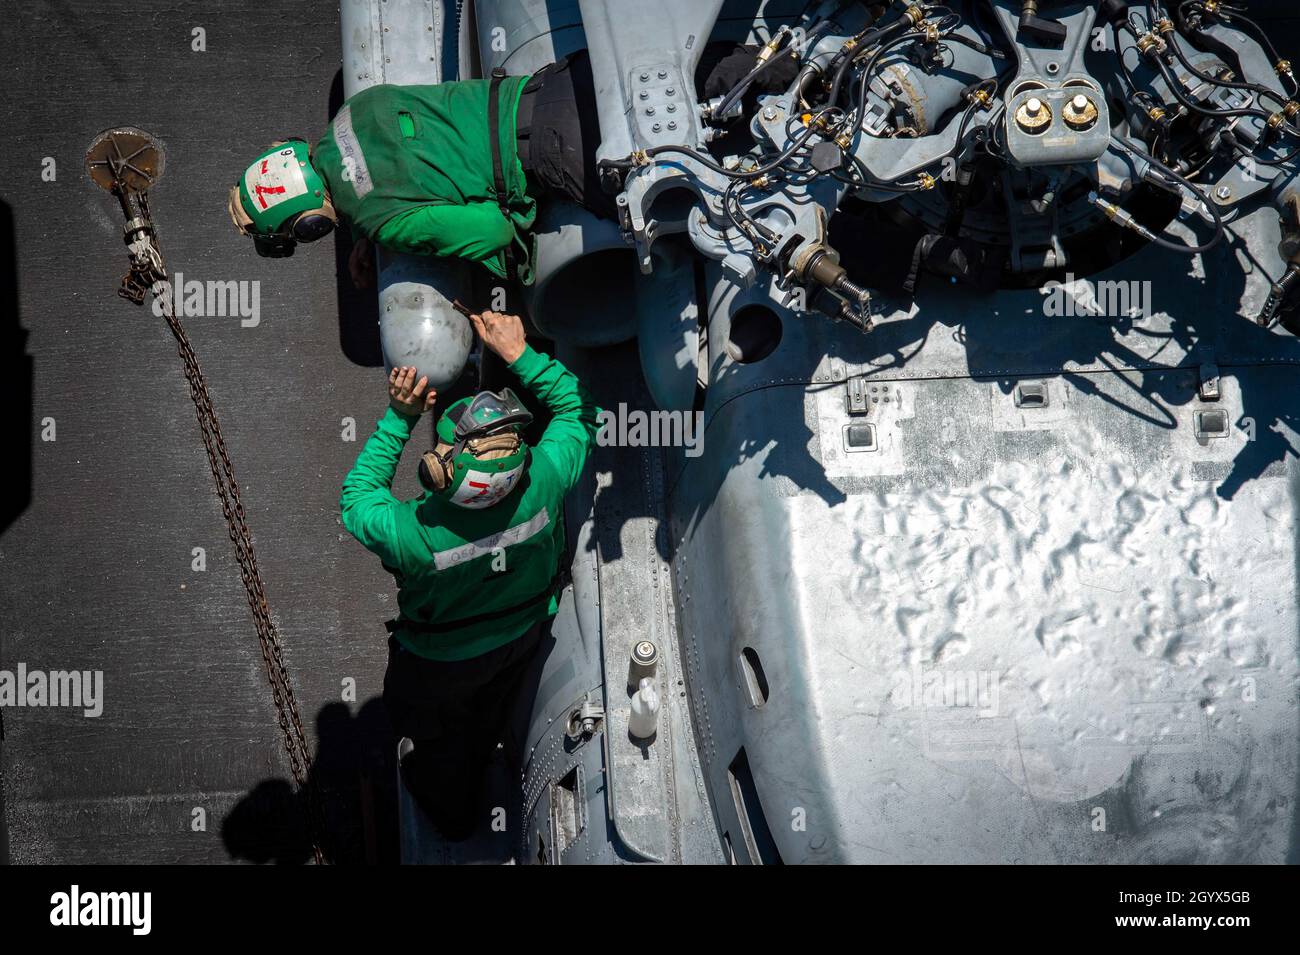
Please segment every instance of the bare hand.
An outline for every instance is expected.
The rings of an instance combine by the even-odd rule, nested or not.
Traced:
[[[364,237],[356,239],[349,256],[348,266],[351,279],[355,287],[359,289],[365,289],[370,287],[374,284],[376,276],[376,266],[372,243]]]
[[[522,321],[518,316],[489,311],[484,311],[479,314],[471,314],[470,320],[485,346],[500,356],[507,364],[511,364],[522,355],[526,346],[526,339]]]
[[[390,405],[396,410],[407,415],[417,417],[426,411],[431,409],[436,399],[436,391],[432,388],[425,390],[428,384],[427,376],[423,376],[416,382],[416,368],[408,366],[401,366],[393,369],[390,375],[389,384]]]

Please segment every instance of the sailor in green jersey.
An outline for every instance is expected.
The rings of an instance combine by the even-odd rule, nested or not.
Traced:
[[[507,76],[429,85],[378,85],[364,89],[347,100],[315,146],[299,139],[277,142],[256,158],[229,192],[230,217],[264,256],[290,256],[296,244],[323,238],[340,219],[349,223],[357,239],[349,265],[355,283],[365,287],[373,278],[372,242],[399,253],[460,257],[480,264],[495,276],[532,283],[533,246],[531,235],[539,196],[556,195],[581,203],[600,215],[614,217],[614,201],[600,186],[595,157],[600,133],[589,62],[584,51],[529,76]]]
[[[422,413],[433,406],[435,394],[411,368],[394,368],[389,380],[390,405],[344,481],[340,502],[343,525],[364,546],[376,554],[397,582],[399,615],[387,625],[392,636],[383,699],[396,731],[416,744],[403,766],[407,786],[447,839],[466,839],[475,829],[474,811],[484,773],[524,673],[557,606],[559,575],[564,554],[563,501],[580,477],[596,438],[598,409],[576,377],[559,362],[528,347],[520,318],[487,311],[470,319],[483,342],[552,415],[536,446],[524,444],[521,431],[532,417],[511,390],[481,393],[451,405],[437,423],[437,447],[422,456],[418,472],[426,491],[414,500],[399,501],[390,490],[401,453]]]

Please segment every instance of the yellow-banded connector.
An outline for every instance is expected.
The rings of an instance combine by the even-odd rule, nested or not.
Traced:
[[[1289,100],[1283,108],[1282,112],[1288,119],[1293,118],[1298,114],[1300,114],[1300,102],[1293,100]]]
[[[930,43],[937,43],[940,37],[940,29],[937,23],[930,21],[926,21],[923,25],[925,36],[925,42]]]
[[[834,138],[834,142],[844,151],[848,151],[852,143],[852,138],[850,134],[846,133],[842,133]]]
[[[919,190],[926,191],[933,189],[937,185],[937,181],[935,177],[925,172],[921,172],[918,176]]]
[[[1137,39],[1137,47],[1142,54],[1149,54],[1153,49],[1158,51],[1162,44],[1161,39],[1151,32],[1148,32]]]
[[[1155,106],[1148,111],[1149,118],[1156,122],[1161,122],[1166,118],[1167,112],[1163,107]]]
[[[765,174],[750,180],[749,185],[754,188],[760,189],[764,189],[770,184],[771,180],[770,175]]]
[[[925,19],[925,13],[920,6],[914,5],[907,8],[901,17],[910,21],[911,25],[915,26]]]
[[[1275,66],[1275,70],[1279,76],[1288,76],[1292,75],[1292,65],[1291,61],[1283,59],[1278,62]]]
[[[1173,21],[1167,18],[1162,18],[1156,22],[1155,31],[1161,34],[1168,34],[1173,32],[1175,28]]]
[[[781,41],[782,36],[779,32],[765,43],[756,56],[756,63],[761,64],[765,63],[776,53]]]
[[[1121,211],[1118,206],[1103,199],[1097,199],[1094,204],[1099,206],[1108,218],[1112,220],[1116,219]]]
[[[650,157],[644,149],[639,149],[632,152],[630,158],[631,162],[636,166],[643,166],[648,165],[651,161]]]
[[[1213,14],[1217,12],[1219,5],[1219,0],[1204,0],[1203,7],[1206,14]]]
[[[986,88],[981,87],[970,93],[968,99],[974,104],[976,104],[983,108],[988,108],[992,101],[992,97]]]
[[[1284,112],[1278,112],[1271,115],[1267,121],[1267,125],[1270,130],[1277,130],[1286,123],[1286,116]]]

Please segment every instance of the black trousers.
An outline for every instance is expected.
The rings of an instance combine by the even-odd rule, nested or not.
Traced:
[[[519,158],[529,180],[541,193],[570,199],[603,218],[617,219],[617,207],[613,197],[604,191],[599,180],[596,155],[600,142],[599,120],[590,61],[587,51],[581,50],[540,70],[526,85],[521,99],[517,128]]]
[[[487,766],[498,743],[502,741],[522,685],[547,627],[539,622],[514,641],[482,655],[462,661],[434,661],[415,655],[390,636],[388,664],[384,682],[383,701],[396,734],[411,738],[415,747],[403,762],[402,773],[408,789],[445,838],[456,841],[470,837],[481,821],[479,807]]]

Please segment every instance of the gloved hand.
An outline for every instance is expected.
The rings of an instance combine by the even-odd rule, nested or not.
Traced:
[[[432,408],[436,398],[436,389],[427,388],[428,380],[426,375],[415,381],[416,369],[410,366],[394,367],[390,375],[389,384],[390,406],[400,413],[417,418],[424,412]]]
[[[716,64],[706,78],[703,89],[704,98],[709,99],[727,94],[755,67],[759,47],[751,45],[740,45]],[[786,49],[776,53],[777,62],[771,64],[757,79],[746,92],[742,99],[747,113],[756,106],[756,96],[760,93],[780,93],[789,88],[798,73],[799,65]]]

